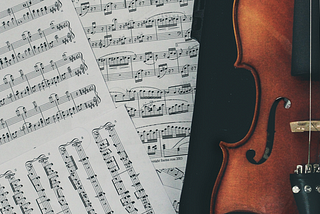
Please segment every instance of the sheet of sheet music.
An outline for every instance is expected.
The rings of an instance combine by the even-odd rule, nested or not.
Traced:
[[[104,213],[108,214],[115,213],[152,214],[152,213],[171,214],[175,212],[142,145],[131,120],[123,106],[90,123],[83,124],[64,135],[46,144],[28,152],[11,161],[5,163],[0,166],[0,213],[7,213],[72,213],[76,214],[87,213]]]
[[[115,107],[98,67],[78,17],[70,0],[12,0],[1,2],[0,21],[0,147],[2,152],[0,156],[0,163],[48,141],[66,132],[71,128],[100,115],[108,110],[114,109]]]
[[[147,152],[169,193],[174,207],[178,210],[179,198],[183,180],[188,148],[191,123],[196,85],[196,76],[199,44],[195,41],[190,39],[193,5],[194,1],[189,0],[72,0],[82,23],[90,44],[95,54],[99,67],[110,90],[111,95],[116,105],[125,103]]]

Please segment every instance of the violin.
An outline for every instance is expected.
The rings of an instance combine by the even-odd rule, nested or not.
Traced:
[[[234,31],[238,55],[235,64],[235,68],[243,68],[250,71],[255,81],[256,98],[254,114],[250,128],[244,138],[235,143],[220,142],[220,147],[223,153],[223,161],[212,192],[210,214],[240,213],[289,214],[320,213],[320,190],[319,145],[320,117],[319,48],[319,0],[284,0],[280,1],[268,0],[235,0],[233,7],[233,19]]]

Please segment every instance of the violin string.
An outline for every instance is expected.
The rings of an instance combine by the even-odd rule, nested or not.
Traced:
[[[311,117],[312,107],[311,109],[312,101],[312,84],[311,80],[312,70],[311,66],[312,64],[312,50],[311,52],[312,46],[312,9],[312,0],[310,0],[310,17],[309,23],[310,21],[309,28],[310,26],[309,38],[310,42],[309,43],[309,53],[310,57],[309,62],[310,63],[309,66],[309,136],[308,153],[308,165],[310,164],[311,148]]]

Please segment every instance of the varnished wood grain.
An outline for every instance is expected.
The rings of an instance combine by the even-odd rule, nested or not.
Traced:
[[[223,152],[223,163],[214,187],[211,202],[211,214],[222,214],[230,212],[239,211],[268,214],[298,214],[289,179],[297,164],[306,164],[308,149],[308,133],[292,133],[290,129],[290,122],[308,120],[309,96],[309,82],[291,76],[291,55],[294,0],[275,1],[271,0],[235,0],[233,13],[234,29],[238,52],[238,56],[235,67],[248,69],[255,79],[256,91],[256,100],[254,116],[250,130],[244,138],[233,145],[221,141],[220,146]],[[267,161],[259,165],[251,164],[246,157],[246,153],[250,148],[256,151],[255,161],[263,156],[266,144],[267,126],[270,108],[274,100],[279,97],[288,97],[292,103],[291,108],[285,109],[282,102],[277,106],[275,125],[276,130],[272,152]],[[312,118],[320,118],[319,104],[320,92],[319,82],[312,82],[312,91],[313,97],[312,107],[313,111]],[[312,162],[317,162],[319,134],[315,131],[312,135]]]

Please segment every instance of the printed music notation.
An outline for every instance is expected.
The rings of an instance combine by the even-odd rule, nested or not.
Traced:
[[[165,89],[160,89],[153,86],[147,86],[149,82],[145,83],[146,77],[150,78],[155,77],[158,79],[167,78],[173,79],[178,77],[174,74],[179,74],[181,79],[187,79],[193,76],[196,72],[196,65],[192,66],[188,65],[181,66],[179,62],[185,57],[191,59],[197,56],[197,46],[189,47],[185,49],[168,48],[168,51],[155,52],[155,53],[150,52],[142,54],[138,54],[124,55],[123,53],[112,54],[98,59],[98,63],[110,88],[110,93],[115,103],[126,103],[128,108],[128,113],[134,118],[143,118],[177,114],[193,111],[193,107],[195,91],[195,87],[188,83],[177,85],[172,85]],[[120,91],[116,80],[125,80],[127,79],[134,79],[134,84],[137,83],[141,86],[137,86]],[[136,66],[151,67],[151,70],[144,70],[140,69],[137,73],[132,71]],[[167,66],[169,64],[178,66],[174,69]],[[162,60],[169,60],[169,62],[164,64],[162,64]],[[180,72],[176,71],[180,66]],[[113,84],[116,89],[112,88]],[[155,63],[159,63],[158,67]],[[161,83],[160,83],[160,85],[166,85]]]
[[[129,115],[133,118],[137,117],[141,118],[145,118],[156,117],[167,115],[179,114],[191,112],[193,111],[193,105],[188,104],[184,104],[187,102],[183,101],[181,102],[174,100],[174,105],[173,103],[170,107],[166,107],[165,104],[161,104],[161,103],[157,105],[157,103],[155,104],[154,102],[149,104],[143,105],[140,110],[138,110],[129,106],[127,106],[127,110]]]
[[[8,90],[8,94],[4,98],[0,98],[0,107],[4,106],[23,98],[27,96],[35,93],[40,92],[52,86],[57,86],[61,82],[85,74],[88,68],[83,57],[83,54],[80,52],[67,56],[63,54],[63,59],[56,61],[51,60],[47,65],[43,65],[43,63],[39,62],[34,65],[34,70],[24,74],[24,72],[21,68],[18,72],[18,77],[14,77],[12,74],[8,74],[3,77],[3,81],[4,83],[0,85],[0,93]],[[80,65],[76,68],[72,68],[69,65],[65,70],[61,70],[63,66],[68,65],[77,60],[81,61]],[[37,77],[40,77],[40,80],[36,82],[31,85],[30,82]],[[15,90],[18,86],[22,87],[22,90]],[[25,87],[20,85],[25,84]]]
[[[0,48],[0,69],[3,69],[22,61],[34,56],[40,54],[53,48],[57,47],[62,44],[66,44],[72,41],[75,37],[75,36],[71,29],[69,21],[65,21],[54,26],[53,22],[50,23],[51,27],[44,30],[38,29],[38,32],[34,34],[31,34],[30,31],[24,31],[22,34],[22,39],[11,43],[8,41],[6,42],[6,46]],[[67,32],[62,33],[64,28],[67,28]],[[55,35],[51,38],[47,37],[52,34]],[[58,32],[63,35],[59,36]],[[39,42],[40,38],[43,40]],[[37,44],[34,43],[38,42]]]
[[[20,180],[15,177],[15,173],[10,170],[9,170],[4,173],[0,174],[0,203],[3,207],[0,207],[0,212],[5,214],[9,213],[11,214],[15,213],[14,210],[13,204],[8,200],[7,195],[12,194],[12,197],[15,205],[17,205],[24,214],[29,214],[33,212],[33,208],[29,206],[31,203],[24,197],[23,186]],[[1,185],[1,183],[5,183],[3,182],[8,182],[10,187],[9,189],[6,189],[6,187]],[[3,181],[6,180],[8,181]]]
[[[175,74],[181,74],[182,77],[189,76],[189,73],[194,72],[194,74],[197,70],[197,65],[195,64],[192,65],[188,64],[182,66],[181,68],[177,67],[168,67],[168,64],[162,64],[157,67],[158,68],[148,69],[140,69],[135,71],[123,72],[119,73],[103,74],[104,78],[108,81],[114,81],[130,79],[134,79],[135,82],[141,82],[145,80],[145,78],[152,77],[162,78],[164,76]]]
[[[180,12],[167,12],[154,15],[143,20],[139,20],[135,21],[131,20],[127,22],[119,23],[116,18],[113,19],[113,23],[104,25],[97,24],[95,21],[91,23],[91,26],[84,27],[88,37],[89,42],[92,48],[106,48],[110,46],[126,45],[131,44],[160,41],[178,39],[182,39],[185,41],[191,40],[190,35],[191,31],[190,27],[192,20],[192,15],[187,15]]]
[[[127,110],[129,115],[133,118],[146,118],[163,116],[167,115],[171,115],[184,114],[189,112],[193,112],[193,105],[195,93],[195,88],[192,88],[190,84],[186,84],[182,85],[172,86],[167,89],[161,89],[146,87],[139,87],[130,89],[124,93],[114,91],[110,91],[113,101],[117,104],[126,103]]]
[[[132,162],[129,157],[112,123],[107,123],[101,127],[93,130],[92,133],[105,162],[109,170],[112,177],[112,181],[116,189],[118,194],[121,198],[122,203],[126,211],[130,213],[137,213],[138,209],[134,207],[135,201],[132,201],[133,197],[132,193],[130,193],[125,186],[120,172],[121,168],[115,157],[111,155],[110,144],[107,138],[102,138],[101,131],[107,131],[113,142],[113,146],[116,148],[116,152],[119,156],[120,160],[124,166],[124,168],[130,178],[132,185],[135,189],[134,196],[139,200],[140,200],[145,210],[143,213],[151,214],[155,213],[150,202],[147,194],[139,179],[139,173],[137,173],[133,167]]]
[[[158,169],[156,170],[163,184],[163,185],[169,196],[173,207],[177,214],[179,212],[179,208],[180,202],[179,204],[180,197],[180,193],[182,189],[185,168],[183,167],[179,168],[177,167],[173,167],[175,168],[170,168]]]
[[[0,171],[5,173],[0,175],[0,212],[5,213],[17,213],[19,209],[24,213],[46,214],[55,213],[61,214],[80,213],[104,213],[108,214],[117,213],[129,213],[142,214],[165,213],[171,214],[175,213],[168,198],[152,165],[143,149],[132,123],[123,106],[91,122],[84,123],[78,128],[72,130],[66,134],[57,138],[45,145],[39,147],[1,165]]]
[[[156,171],[159,173],[165,173],[173,177],[175,181],[176,180],[180,180],[183,181],[184,179],[184,172],[178,168],[167,168],[165,169],[160,169]]]
[[[54,214],[55,213],[52,208],[50,200],[46,194],[46,190],[41,183],[41,178],[37,173],[33,165],[34,162],[37,162],[41,164],[46,174],[50,187],[54,192],[59,203],[62,211],[58,213],[62,213],[66,214],[71,213],[70,209],[63,193],[63,189],[60,185],[60,181],[58,179],[59,175],[58,172],[53,170],[52,167],[53,163],[52,163],[47,160],[50,159],[43,154],[38,157],[26,162],[25,165],[28,173],[27,176],[32,184],[39,197],[36,199],[36,203],[42,213],[50,213]]]
[[[156,52],[148,51],[150,52],[140,53],[129,52],[127,51],[121,52],[111,53],[102,57],[97,60],[99,65],[100,70],[104,71],[105,70],[109,70],[115,68],[119,66],[130,66],[134,63],[142,62],[146,65],[154,65],[159,60],[174,61],[175,59],[178,64],[180,58],[187,57],[192,58],[197,57],[198,51],[198,45],[193,46],[189,46],[186,48],[180,48],[178,49],[174,47],[168,48],[167,50]],[[160,63],[163,64],[165,63]]]
[[[151,28],[164,29],[170,27],[177,27],[182,24],[187,23],[191,24],[192,20],[192,15],[187,15],[180,12],[176,12],[178,13],[166,13],[155,15],[146,19],[142,20],[132,20],[122,23],[118,23],[117,19],[114,19],[112,24],[101,25],[97,25],[97,23],[96,22],[92,22],[91,26],[84,27],[84,29],[87,35],[90,36],[90,34],[103,33],[107,34],[110,33],[117,31],[129,30],[130,31],[137,29],[147,29]]]
[[[15,111],[16,115],[10,118],[5,119],[3,118],[0,119],[1,126],[0,127],[0,144],[5,144],[44,127],[54,124],[73,116],[78,113],[85,110],[89,109],[93,109],[94,107],[98,106],[101,100],[96,89],[95,85],[90,85],[86,87],[81,88],[76,91],[72,92],[66,91],[64,95],[60,96],[57,94],[53,94],[48,97],[48,102],[38,105],[36,101],[32,102],[34,108],[28,109],[23,106],[19,106]],[[80,102],[78,98],[82,98]]]
[[[190,132],[190,128],[176,125],[176,126],[171,125],[167,125],[167,127],[165,127],[162,125],[165,128],[160,129],[159,126],[151,130],[150,127],[137,128],[142,143],[146,146],[148,154],[151,159],[164,158],[179,156],[184,156],[188,154],[188,149]],[[153,164],[158,161],[152,160]],[[148,129],[148,131],[145,130]]]
[[[141,54],[137,54],[119,53],[119,52],[102,57],[97,60],[100,69],[103,74],[105,81],[109,82],[110,81],[128,80],[132,79],[136,83],[145,82],[146,78],[155,77],[159,79],[169,75],[173,75],[177,74],[180,75],[180,78],[185,79],[195,74],[197,70],[197,64],[191,64],[189,63],[183,64],[186,59],[190,58],[197,57],[198,48],[197,46],[189,47],[185,49],[170,48],[166,51],[155,52],[148,52]]]
[[[153,99],[155,100],[164,99],[168,97],[172,97],[176,96],[178,97],[182,95],[190,94],[193,99],[194,99],[196,89],[192,87],[190,83],[186,83],[181,85],[171,86],[166,89],[160,89],[153,87],[138,87],[132,88],[128,90],[124,93],[115,91],[111,91],[110,93],[114,102],[117,103],[128,102],[138,100],[148,100]]]
[[[87,194],[76,171],[78,168],[73,156],[69,156],[69,154],[66,148],[67,146],[72,145],[76,150],[82,164],[90,181],[98,199],[105,213],[109,214],[113,213],[113,212],[105,196],[105,192],[103,191],[99,182],[97,176],[92,168],[90,163],[89,158],[86,154],[82,146],[82,141],[76,138],[66,144],[64,144],[59,146],[59,150],[67,168],[69,173],[69,178],[74,188],[78,193],[82,200],[87,213],[95,213],[89,198],[88,199]]]
[[[6,10],[0,12],[0,21],[2,25],[0,25],[0,33],[11,30],[12,29],[18,26],[20,26],[28,22],[46,15],[52,13],[58,12],[61,8],[62,4],[60,0],[53,1],[51,5],[38,6],[37,4],[44,1],[45,0],[26,0],[28,1],[23,1],[23,2],[12,7],[10,7]]]
[[[184,38],[189,41],[191,32],[189,28],[188,30],[182,31],[167,32],[154,34],[147,34],[141,33],[137,35],[132,35],[129,37],[124,36],[118,37],[112,37],[111,35],[107,35],[102,38],[104,39],[93,40],[89,39],[89,42],[92,48],[106,48],[110,46],[126,45],[131,44],[137,44],[156,41],[162,41],[181,38]]]
[[[91,5],[89,1],[84,2],[79,4],[81,5],[79,6],[74,7],[79,15],[80,16],[84,16],[88,13],[102,12],[105,15],[111,15],[114,10],[118,10],[127,9],[129,13],[132,12],[136,12],[138,7],[144,7],[151,6],[160,7],[165,5],[166,4],[179,4],[180,7],[183,7],[188,6],[189,3],[193,5],[193,0],[127,0],[122,0],[124,1],[114,2],[110,2],[103,4],[101,0],[99,5],[95,4]],[[78,0],[72,0],[73,2],[77,3],[81,2]]]
[[[94,40],[89,39],[89,42],[92,48],[106,48],[110,46],[126,45],[131,44],[136,44],[149,42],[158,41],[170,40],[173,39],[184,38],[189,41],[191,32],[189,28],[188,30],[182,31],[167,32],[154,34],[147,34],[141,33],[138,35],[132,35],[129,37],[123,36],[119,37],[115,37],[115,38],[110,35],[107,35],[102,38],[104,39]]]
[[[196,88],[196,76],[199,44],[190,38],[193,7],[194,1],[186,0],[129,0],[119,1],[103,0],[99,1],[89,0],[72,0],[83,25],[90,45],[95,54],[97,62],[109,89],[116,106],[126,104],[128,113],[137,127],[154,127],[159,126],[161,130],[167,127],[160,127],[162,123],[174,127],[178,121],[189,121],[188,126],[185,122],[183,127],[190,128],[193,110],[194,96]],[[149,144],[150,148],[145,144],[149,157],[154,157],[152,161],[156,169],[184,167],[188,150],[188,136],[183,145],[165,142],[162,146]],[[175,192],[171,198],[175,209],[179,203],[179,198]],[[180,89],[174,94],[171,90],[175,88]],[[170,161],[161,161],[161,158]]]
[[[47,141],[67,132],[69,127],[91,117],[97,117],[103,112],[113,109],[114,105],[98,67],[94,56],[88,43],[81,24],[71,2],[66,0],[17,0],[2,2],[2,8],[8,8],[0,12],[0,78],[3,78],[0,82],[0,142],[1,150],[6,151],[0,158],[1,163]],[[22,148],[17,150],[11,148]]]

